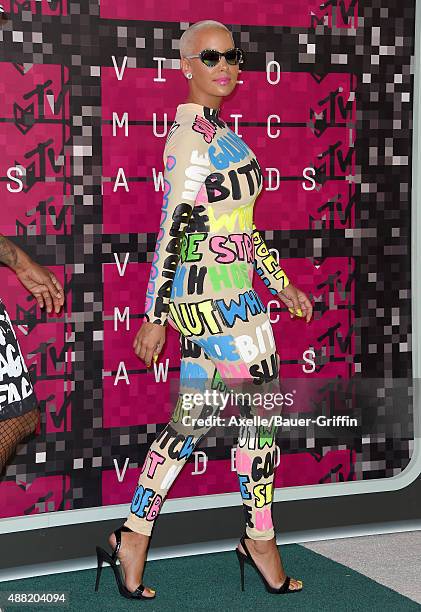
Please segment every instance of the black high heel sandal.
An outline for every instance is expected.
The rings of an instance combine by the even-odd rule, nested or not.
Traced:
[[[117,564],[117,555],[121,546],[121,532],[124,531],[132,532],[133,530],[124,525],[114,531],[116,539],[116,546],[110,556],[105,550],[98,546],[96,548],[98,565],[95,588],[96,593],[98,591],[103,562],[107,561],[112,567],[119,591],[122,596],[131,599],[152,600],[156,598],[156,595],[148,597],[142,594],[146,587],[142,583],[132,592],[126,587],[123,581],[120,570]]]
[[[286,576],[284,583],[278,588],[274,588],[269,584],[264,576],[257,566],[245,543],[245,535],[243,535],[240,540],[242,546],[246,552],[246,554],[242,553],[238,548],[235,549],[239,561],[240,567],[241,583],[242,591],[244,591],[244,564],[247,563],[253,566],[264,583],[266,589],[269,593],[276,594],[293,593],[302,591],[303,587],[295,589],[290,589],[290,576]]]

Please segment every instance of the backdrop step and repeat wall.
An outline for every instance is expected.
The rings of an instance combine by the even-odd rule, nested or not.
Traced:
[[[1,51],[0,163],[1,231],[57,275],[66,291],[64,312],[47,315],[6,266],[0,269],[0,294],[12,318],[42,409],[41,429],[20,449],[0,480],[0,516],[4,518],[129,503],[148,447],[169,420],[176,396],[171,390],[179,378],[180,350],[178,337],[170,327],[160,361],[148,372],[131,347],[142,320],[145,294],[161,213],[163,183],[162,151],[177,105],[187,100],[187,85],[180,70],[177,39],[192,22],[211,18],[225,23],[247,55],[235,93],[221,107],[222,116],[253,148],[265,175],[264,189],[256,204],[255,223],[296,286],[308,293],[315,307],[312,323],[291,319],[283,302],[273,298],[256,274],[253,285],[269,309],[281,361],[281,378],[296,382],[300,401],[283,414],[356,416],[359,427],[283,427],[277,440],[280,451],[275,483],[277,490],[300,486],[388,479],[403,472],[413,453],[410,220],[414,26],[415,1],[358,3],[346,0],[321,4],[312,0],[226,4],[217,0],[209,6],[182,1],[157,3],[99,0],[6,0],[3,5],[10,18],[0,31]],[[169,492],[169,499],[200,499],[204,509],[215,494],[236,493],[241,504],[231,444],[211,434],[200,445]]]

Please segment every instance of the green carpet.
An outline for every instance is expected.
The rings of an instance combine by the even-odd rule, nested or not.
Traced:
[[[36,591],[52,592],[67,591],[70,595],[70,606],[3,606],[4,612],[21,612],[25,611],[44,612],[58,611],[69,612],[113,612],[143,609],[150,611],[216,611],[266,611],[283,609],[317,612],[336,611],[421,611],[421,605],[344,566],[299,545],[282,545],[283,565],[293,577],[303,579],[304,589],[300,594],[274,595],[267,593],[259,577],[252,567],[245,565],[245,593],[241,591],[238,561],[234,552],[227,552],[153,561],[147,563],[144,578],[145,584],[157,590],[155,601],[131,601],[119,596],[112,571],[108,564],[104,565],[98,594],[94,590],[96,570],[86,570],[0,583],[0,591],[17,590],[21,592]]]

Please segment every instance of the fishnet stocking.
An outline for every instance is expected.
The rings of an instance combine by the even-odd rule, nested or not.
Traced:
[[[36,429],[40,413],[38,406],[32,410],[18,417],[10,418],[0,422],[0,475],[10,458],[14,454],[18,444]]]

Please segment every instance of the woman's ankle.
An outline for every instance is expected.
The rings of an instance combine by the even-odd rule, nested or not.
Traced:
[[[254,539],[250,538],[249,542],[250,541],[253,548],[257,553],[264,553],[276,546],[275,538],[271,538],[270,540]]]
[[[129,536],[126,541],[130,541],[131,543],[141,547],[146,550],[148,549],[149,545],[150,537],[152,536],[144,534],[140,532],[131,531],[129,532],[125,532],[125,536]]]
[[[134,533],[145,537],[149,539],[151,536],[151,532],[147,533],[144,533],[144,531],[139,531],[133,528],[134,527],[130,524],[128,524],[124,523],[123,526],[124,527],[123,532],[130,533]]]

